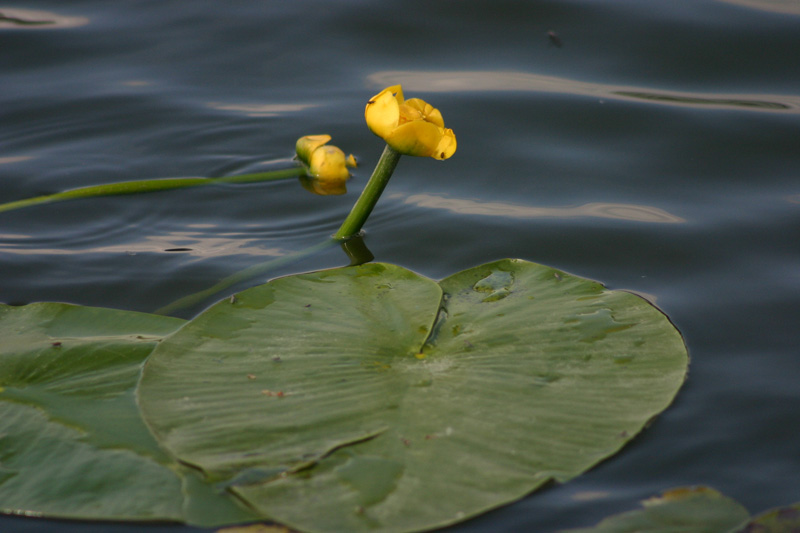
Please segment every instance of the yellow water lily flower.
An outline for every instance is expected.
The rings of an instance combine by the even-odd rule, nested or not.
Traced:
[[[356,161],[353,155],[346,156],[342,150],[335,146],[326,144],[331,139],[331,135],[310,135],[299,138],[296,145],[297,158],[306,165],[311,176],[320,180],[335,181],[344,181],[351,177],[347,167],[356,167]]]
[[[443,119],[440,111],[417,97],[405,101],[401,85],[395,85],[385,89],[368,101],[365,111],[366,122],[371,131],[385,140],[388,145],[401,154],[428,157],[443,160],[452,156],[456,150],[456,139],[452,129],[445,128]]]

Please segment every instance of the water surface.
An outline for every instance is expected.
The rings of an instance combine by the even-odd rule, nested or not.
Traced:
[[[800,8],[789,0],[423,1],[180,2],[173,0],[126,2],[28,0],[0,7],[1,14],[48,24],[0,24],[2,87],[0,94],[0,203],[87,185],[152,177],[229,175],[286,166],[298,136],[326,132],[362,162],[345,196],[314,197],[294,181],[223,185],[101,200],[80,200],[0,213],[0,301],[17,304],[53,300],[150,312],[246,267],[312,245],[334,232],[365,182],[383,147],[362,122],[365,101],[386,85],[403,82],[406,93],[434,102],[458,136],[458,153],[445,163],[405,157],[366,228],[366,241],[377,260],[396,263],[436,279],[502,257],[520,257],[651,296],[683,332],[693,360],[689,380],[673,406],[620,454],[583,476],[456,527],[454,531],[549,531],[591,525],[663,490],[680,485],[709,484],[755,511],[800,500],[800,389],[797,385],[800,307]],[[2,531],[139,531],[144,528],[0,517]],[[272,272],[270,276],[348,264],[342,250],[333,249]],[[146,531],[192,531],[190,527],[153,525]],[[180,314],[189,317],[213,302],[212,298]]]

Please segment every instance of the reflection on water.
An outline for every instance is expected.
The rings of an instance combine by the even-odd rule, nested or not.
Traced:
[[[17,30],[69,28],[88,24],[89,19],[85,17],[72,17],[64,16],[49,12],[1,7],[0,10],[0,30]]]
[[[495,216],[520,219],[547,218],[565,218],[588,217],[616,219],[640,222],[659,223],[681,223],[686,221],[659,208],[641,205],[605,203],[590,203],[579,206],[567,207],[538,207],[500,202],[481,202],[474,200],[450,198],[444,196],[427,194],[417,194],[405,198],[404,203],[427,208],[442,209],[464,215]]]
[[[177,231],[159,235],[144,235],[142,240],[117,244],[100,244],[95,246],[62,248],[50,246],[49,242],[39,245],[30,242],[33,236],[21,234],[0,234],[0,252],[17,255],[57,255],[61,256],[105,253],[106,254],[124,254],[178,252],[187,255],[204,258],[243,255],[266,257],[280,257],[286,255],[286,251],[279,248],[263,248],[263,238],[243,239],[240,234],[218,234],[210,236],[200,232],[184,231]]]
[[[797,0],[716,0],[718,1],[738,5],[770,12],[789,14],[800,15],[800,2]]]
[[[0,165],[5,164],[10,164],[25,161],[33,158],[30,156],[11,156],[7,157],[0,157]]]
[[[148,81],[144,80],[129,80],[131,81],[126,81],[122,82],[123,87],[124,86],[131,87],[145,87],[152,86],[153,82]]]
[[[680,96],[673,94],[666,93],[618,91],[614,94],[621,96],[651,101],[659,103],[682,105],[700,105],[722,107],[732,107],[755,108],[770,110],[785,110],[792,108],[788,105],[776,102],[753,100],[744,100],[733,98],[700,98],[688,96]]]
[[[515,71],[381,71],[368,76],[367,81],[371,86],[380,87],[401,83],[408,90],[426,92],[493,91],[525,91],[593,96],[605,99],[637,100],[669,105],[692,106],[702,106],[714,108],[729,108],[800,113],[800,97],[791,95],[773,95],[765,94],[749,95],[656,91],[642,87],[620,86],[579,81],[566,78]]]
[[[336,195],[342,195],[347,193],[346,181],[330,180],[323,180],[316,178],[305,176],[300,176],[299,180],[303,188],[308,191],[321,196]]]
[[[583,491],[581,492],[577,492],[571,495],[571,498],[576,501],[586,502],[591,501],[602,500],[607,498],[612,494],[608,491]]]
[[[207,105],[214,109],[228,111],[233,111],[242,112],[251,117],[271,117],[286,113],[296,112],[317,106],[317,104],[226,104],[215,102],[211,102]]]

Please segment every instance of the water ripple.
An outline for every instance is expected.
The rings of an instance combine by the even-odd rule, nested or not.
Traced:
[[[207,104],[210,108],[218,110],[239,112],[251,117],[273,117],[285,114],[302,111],[310,108],[317,107],[318,104],[273,104],[253,103],[241,104],[214,102],[210,102]]]
[[[73,17],[60,15],[50,12],[22,9],[3,8],[0,8],[0,29],[5,30],[11,29],[16,30],[46,29],[67,28],[82,26],[89,23],[89,19],[85,17]]]
[[[376,88],[401,83],[406,90],[426,92],[458,92],[462,91],[493,92],[523,91],[591,96],[607,99],[644,101],[650,103],[691,107],[700,106],[711,108],[734,109],[757,111],[800,113],[800,96],[792,95],[702,93],[659,90],[633,86],[623,86],[579,81],[566,78],[515,71],[453,71],[449,72],[413,71],[381,71],[367,76],[368,85]]]
[[[42,255],[63,256],[67,255],[82,256],[86,254],[124,254],[177,252],[198,258],[223,257],[234,255],[241,255],[271,257],[279,257],[287,253],[284,249],[276,247],[265,247],[262,238],[244,238],[239,233],[225,233],[214,235],[208,235],[201,231],[173,231],[169,233],[145,235],[131,241],[122,243],[106,242],[90,242],[80,246],[72,245],[68,247],[60,243],[38,242],[29,235],[19,234],[0,234],[0,253],[19,255]]]
[[[800,4],[795,0],[717,0],[717,1],[746,7],[754,9],[777,13],[797,15],[800,15]]]
[[[589,203],[578,206],[556,207],[541,207],[529,206],[504,202],[482,202],[467,199],[451,198],[445,196],[426,194],[416,194],[407,197],[403,203],[427,208],[442,209],[463,215],[495,216],[519,219],[548,218],[564,218],[591,217],[653,223],[682,223],[686,220],[655,207],[643,205],[612,203]]]

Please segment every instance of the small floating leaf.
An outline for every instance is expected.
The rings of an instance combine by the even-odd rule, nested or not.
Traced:
[[[742,529],[740,533],[797,533],[800,529],[800,502],[793,505],[770,510],[757,516]]]
[[[568,530],[561,533],[669,533],[673,532],[710,533],[793,533],[800,530],[800,503],[791,506],[770,510],[756,517],[751,520],[748,512],[742,505],[711,488],[701,486],[667,490],[661,495],[642,502],[643,508],[606,518],[594,527]]]

